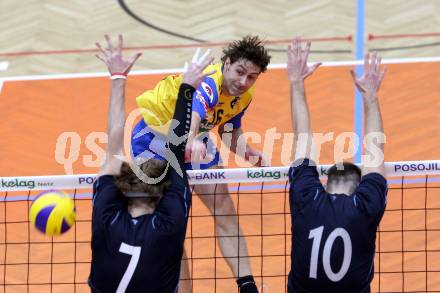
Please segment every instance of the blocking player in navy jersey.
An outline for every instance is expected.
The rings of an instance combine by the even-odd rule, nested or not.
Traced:
[[[370,292],[370,284],[374,274],[374,262],[376,231],[384,212],[386,203],[387,185],[383,160],[384,136],[381,116],[377,94],[385,72],[380,66],[381,59],[375,54],[365,56],[362,78],[356,78],[352,71],[354,83],[363,96],[365,122],[365,138],[367,155],[363,157],[363,165],[362,170],[352,163],[339,163],[329,168],[327,190],[322,185],[312,156],[313,142],[308,109],[303,81],[319,67],[319,63],[308,67],[307,60],[310,48],[310,41],[303,50],[299,37],[293,41],[288,51],[288,75],[291,83],[292,121],[296,137],[295,161],[289,171],[290,188],[289,195],[292,220],[292,240],[291,269],[288,279],[288,292],[348,292],[353,293],[362,292]]]
[[[131,68],[141,54],[137,54],[129,61],[122,56],[122,36],[119,36],[119,45],[114,49],[107,35],[108,48],[104,49],[97,43],[102,52],[98,57],[106,64],[111,75],[111,93],[108,117],[108,143],[106,151],[106,160],[100,170],[94,186],[92,224],[92,261],[89,282],[92,292],[142,292],[169,293],[178,291],[179,274],[189,210],[191,205],[191,195],[184,166],[184,153],[191,120],[192,95],[204,77],[215,72],[203,73],[204,68],[213,61],[205,55],[190,65],[183,76],[183,81],[179,89],[173,123],[168,133],[169,148],[166,154],[167,161],[150,159],[137,168],[121,160],[123,145],[125,117],[125,79]],[[178,168],[171,167],[174,159],[178,162]]]

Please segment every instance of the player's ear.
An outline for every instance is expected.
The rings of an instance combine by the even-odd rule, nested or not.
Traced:
[[[229,57],[227,57],[224,63],[224,67],[225,71],[229,71],[231,65],[231,61]]]

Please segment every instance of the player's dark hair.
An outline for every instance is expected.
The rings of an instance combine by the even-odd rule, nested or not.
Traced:
[[[271,57],[265,48],[262,40],[260,40],[258,36],[247,35],[240,40],[232,41],[227,47],[223,49],[223,55],[221,59],[223,63],[229,58],[231,62],[231,64],[241,59],[245,59],[250,61],[261,69],[261,72],[265,72],[270,61]]]
[[[340,163],[336,164],[329,168],[327,175],[328,175],[328,184],[333,181],[340,180],[338,179],[345,178],[356,178],[357,182],[360,182],[361,176],[361,170],[359,167],[352,163],[348,162],[342,162],[344,163]]]
[[[163,180],[156,184],[148,184],[139,179],[128,163],[123,162],[119,175],[115,176],[116,185],[122,193],[131,192],[144,192],[150,195],[152,199],[158,200],[158,196],[163,194],[166,189],[170,184],[170,183],[166,175]],[[140,165],[140,168],[144,174],[150,178],[157,178],[161,176],[166,170],[167,162],[163,160],[154,159],[150,159]]]

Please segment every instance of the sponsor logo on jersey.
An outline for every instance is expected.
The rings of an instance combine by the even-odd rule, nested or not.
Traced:
[[[213,98],[214,94],[212,89],[211,88],[207,83],[203,82],[202,81],[201,85],[205,92],[208,96],[211,104],[213,103]]]
[[[240,97],[233,97],[235,98],[231,101],[230,105],[232,109],[233,109],[236,104],[238,101]]]
[[[207,110],[208,112],[209,107],[207,103],[203,97],[203,96],[200,91],[197,90],[196,94],[196,98],[201,102],[206,112]]]

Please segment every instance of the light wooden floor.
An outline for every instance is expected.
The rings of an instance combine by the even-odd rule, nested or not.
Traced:
[[[123,11],[118,1],[80,0],[69,1],[27,0],[20,1],[4,0],[0,2],[0,60],[10,61],[9,72],[0,72],[0,76],[102,71],[102,66],[92,53],[61,53],[66,50],[94,49],[94,42],[101,40],[104,33],[115,35],[122,32],[125,36],[127,45],[133,47],[142,47],[156,45],[167,45],[171,48],[141,50],[145,55],[136,67],[140,69],[163,68],[174,68],[182,66],[183,62],[191,56],[193,48],[173,48],[173,46],[192,44],[197,47],[197,42],[163,33],[142,24]],[[336,0],[315,0],[297,1],[283,0],[257,1],[247,0],[235,1],[231,0],[221,1],[206,0],[164,1],[157,0],[151,1],[125,0],[127,7],[145,21],[166,30],[190,37],[210,42],[218,42],[236,39],[246,34],[257,34],[268,41],[289,39],[296,35],[312,38],[331,38],[353,36],[353,41],[337,41],[317,42],[313,43],[313,49],[321,52],[311,53],[311,60],[353,60],[355,55],[356,13],[356,1]],[[420,45],[439,42],[440,36],[425,38],[407,38],[367,41],[367,34],[381,35],[423,33],[439,32],[440,23],[440,2],[435,0],[421,1],[411,1],[395,0],[388,1],[368,0],[365,6],[365,36],[367,49]],[[385,58],[424,56],[438,56],[440,52],[439,46],[415,49],[388,51],[382,53]],[[272,63],[285,63],[285,53],[274,51]],[[268,46],[276,50],[284,49],[287,43]],[[216,46],[216,54],[220,56],[220,47]],[[331,53],[339,49],[343,53]],[[55,51],[50,54],[46,51]]]

